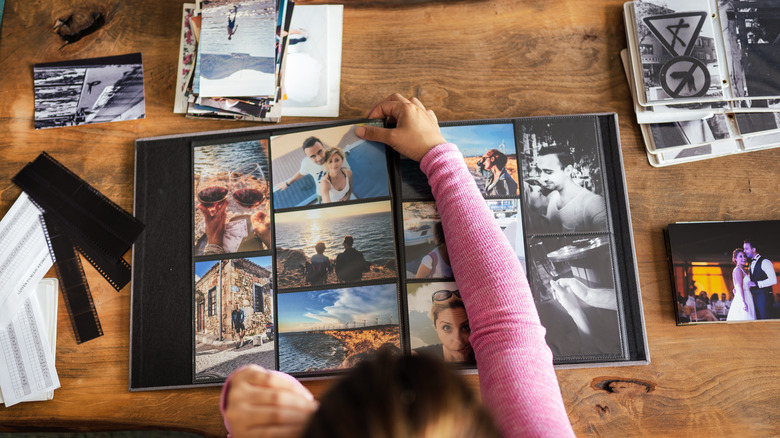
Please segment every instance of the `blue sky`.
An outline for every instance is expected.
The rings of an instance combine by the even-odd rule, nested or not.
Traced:
[[[489,125],[475,125],[443,127],[441,130],[444,137],[449,141],[457,145],[465,157],[480,156],[490,149],[495,148],[503,142],[507,145],[506,154],[515,153],[515,149],[514,132],[512,124],[491,124]]]
[[[319,324],[342,324],[355,321],[361,322],[365,319],[368,325],[374,325],[378,317],[380,324],[389,323],[391,315],[393,323],[398,323],[398,312],[397,293],[395,284],[371,286],[278,294],[277,299],[279,315],[279,332],[300,331],[310,329]]]
[[[200,278],[213,266],[219,261],[207,261],[203,262],[195,262],[195,275]],[[272,260],[270,256],[265,256],[261,257],[251,257],[245,258],[259,266],[264,268],[270,271],[271,269]]]

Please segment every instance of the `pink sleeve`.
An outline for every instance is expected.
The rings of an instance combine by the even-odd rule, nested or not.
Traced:
[[[472,343],[477,361],[482,398],[506,437],[527,436],[574,436],[562,399],[556,375],[552,363],[552,354],[545,342],[545,329],[540,323],[528,283],[520,263],[481,195],[456,145],[445,143],[429,151],[420,164],[422,170],[428,177],[442,221],[452,268],[469,316]]]

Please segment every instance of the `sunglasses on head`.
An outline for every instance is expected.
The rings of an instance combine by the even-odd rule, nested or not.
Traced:
[[[445,301],[449,299],[454,295],[458,298],[462,300],[459,290],[449,291],[451,290],[440,290],[433,293],[432,297],[432,301]]]

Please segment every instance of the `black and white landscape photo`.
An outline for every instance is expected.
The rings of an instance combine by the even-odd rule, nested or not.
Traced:
[[[35,64],[34,72],[35,128],[38,129],[140,119],[145,117],[145,109],[142,60],[140,53],[127,55],[43,64]]]

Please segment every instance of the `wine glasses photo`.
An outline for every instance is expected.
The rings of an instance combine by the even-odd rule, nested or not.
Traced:
[[[262,205],[267,197],[267,183],[261,166],[257,163],[247,163],[239,167],[230,173],[230,185],[232,192],[232,196],[237,205],[247,210],[251,211]]]
[[[228,184],[229,182],[228,174],[224,172],[216,171],[213,173],[202,175],[198,185],[197,197],[201,205],[211,210],[215,209],[218,204],[226,200],[229,192]]]

